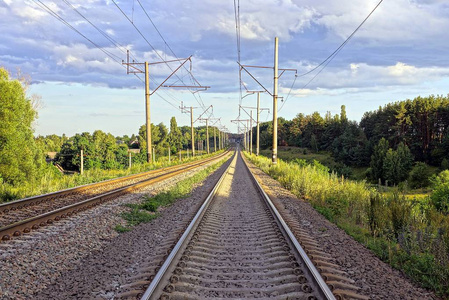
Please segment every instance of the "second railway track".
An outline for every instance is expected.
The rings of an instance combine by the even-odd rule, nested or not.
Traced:
[[[206,201],[159,270],[141,299],[161,299],[248,298],[300,299],[335,299],[332,293],[287,227],[273,205],[266,199],[253,180],[241,157],[237,154],[229,168]]]
[[[180,165],[155,170],[83,186],[52,193],[19,200],[6,203],[0,205],[0,240],[7,240],[14,236],[18,236],[59,220],[113,198],[123,194],[150,184],[153,184],[187,171],[192,170],[203,165],[222,158],[226,156],[228,152],[202,160]]]

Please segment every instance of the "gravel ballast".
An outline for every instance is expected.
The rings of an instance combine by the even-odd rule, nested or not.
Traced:
[[[126,224],[119,214],[127,210],[122,204],[140,202],[143,195],[154,195],[172,186],[181,180],[194,174],[212,164],[182,174],[158,184],[118,198],[50,226],[12,240],[0,243],[0,257],[2,265],[0,272],[0,299],[91,299],[98,298],[109,299],[115,296],[122,286],[133,281],[128,279],[144,261],[151,256],[155,247],[167,241],[177,239],[176,231],[182,230],[179,225],[189,221],[202,199],[201,195],[206,192],[224,169],[224,164],[203,182],[196,187],[189,198],[179,201],[160,211],[160,216],[151,222],[137,226],[130,232],[119,234],[113,228],[118,224]]]

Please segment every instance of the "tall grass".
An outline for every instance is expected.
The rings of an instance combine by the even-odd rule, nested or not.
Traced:
[[[431,289],[441,296],[449,298],[449,217],[437,211],[428,197],[423,199],[409,199],[397,192],[388,195],[384,195],[364,182],[348,180],[333,173],[329,173],[328,168],[316,162],[308,163],[302,159],[287,163],[279,159],[277,165],[272,165],[269,158],[245,154],[250,160],[300,198],[306,199],[315,209],[370,249],[380,258],[406,274],[424,287]]]
[[[43,170],[42,176],[38,179],[29,182],[25,182],[20,185],[14,186],[0,181],[0,203],[32,196],[56,191],[82,185],[101,181],[128,175],[139,173],[156,169],[206,158],[224,152],[224,149],[210,154],[186,158],[184,156],[180,162],[178,156],[172,155],[170,162],[167,157],[159,157],[155,163],[135,164],[131,168],[106,170],[100,169],[94,169],[86,170],[83,175],[78,173],[72,174],[61,174],[53,165],[47,165]]]

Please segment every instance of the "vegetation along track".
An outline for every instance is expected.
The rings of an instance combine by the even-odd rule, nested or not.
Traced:
[[[164,262],[158,268],[156,275],[150,277],[151,282],[146,291],[139,294],[131,291],[125,295],[143,295],[141,299],[192,299],[215,298],[263,298],[286,299],[344,299],[339,293],[334,295],[302,248],[273,204],[252,175],[240,155],[236,154],[233,160]],[[142,287],[146,281],[140,276],[136,276],[140,281],[131,286]],[[352,293],[355,299],[357,294]]]
[[[198,161],[155,170],[96,183],[23,199],[2,204],[0,204],[0,236],[2,240],[7,240],[14,236],[19,236],[63,218],[92,207],[113,198],[151,184],[154,184],[182,173],[199,167],[212,161],[221,159],[229,153],[225,152],[217,156]]]

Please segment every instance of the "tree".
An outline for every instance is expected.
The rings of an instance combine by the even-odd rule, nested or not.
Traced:
[[[18,80],[11,80],[9,74],[4,68],[0,68],[0,177],[5,182],[13,184],[17,184],[26,181],[32,181],[39,177],[39,171],[43,167],[45,162],[42,153],[36,144],[33,135],[32,123],[37,118],[37,113],[33,108],[31,100],[26,95],[26,86]]]
[[[427,164],[423,162],[417,162],[410,172],[410,186],[413,188],[420,188],[425,187],[429,185],[429,176],[430,176]]]
[[[379,142],[374,148],[373,155],[372,153],[370,165],[371,173],[371,178],[375,181],[379,179],[384,179],[384,162],[389,146],[388,142],[386,139],[382,138]]]
[[[176,118],[173,116],[170,120],[170,132],[168,136],[168,140],[171,148],[172,153],[178,152],[176,151],[180,149],[181,149],[182,143],[182,138],[180,129],[178,128]]]
[[[401,173],[401,167],[398,154],[397,152],[390,148],[387,152],[384,159],[382,174],[383,172],[383,177],[379,177],[386,180],[390,183],[393,184],[398,184],[401,180],[400,181]]]
[[[406,179],[407,179],[408,175],[412,168],[414,160],[409,148],[403,143],[401,141],[398,146],[397,151],[396,149],[399,162],[400,169],[399,172],[400,173],[399,180],[402,181]]]
[[[345,105],[341,105],[341,110],[340,117],[341,123],[347,123],[348,121],[347,115],[346,113],[346,109]]]

